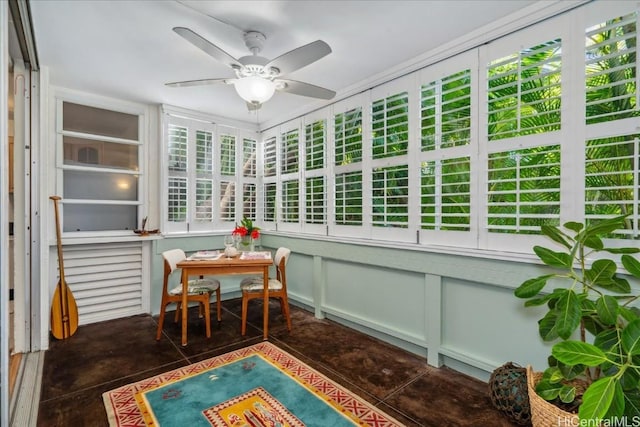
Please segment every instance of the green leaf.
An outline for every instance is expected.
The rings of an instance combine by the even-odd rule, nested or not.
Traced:
[[[581,306],[578,298],[573,290],[568,290],[564,295],[559,298],[556,306],[557,316],[556,326],[558,335],[564,339],[568,339],[578,327],[580,323],[581,313]]]
[[[572,259],[570,255],[566,253],[560,252],[556,252],[546,248],[538,246],[534,246],[534,251],[539,258],[547,265],[554,267],[566,268],[570,268],[572,263]]]
[[[602,419],[608,411],[616,394],[618,394],[618,399],[623,398],[622,391],[613,377],[606,377],[598,380],[591,384],[588,389],[584,392],[582,403],[579,409],[579,416],[580,420],[591,420]]]
[[[571,221],[564,223],[564,227],[577,233],[581,231],[584,227],[584,225],[582,223]]]
[[[602,240],[599,236],[592,235],[590,236],[586,236],[583,243],[587,247],[594,249],[598,251],[603,249],[604,248],[604,244]]]
[[[571,386],[565,385],[560,389],[559,393],[559,397],[562,402],[566,403],[570,403],[574,401],[576,396],[576,388]]]
[[[625,404],[624,415],[629,419],[640,419],[640,390],[636,390],[632,391],[626,391],[624,398],[625,398],[624,403]]]
[[[603,248],[603,250],[613,254],[633,254],[638,253],[640,252],[640,248],[632,247],[627,247],[625,248]]]
[[[615,274],[617,269],[616,264],[612,260],[606,259],[602,259],[594,262],[591,268],[585,272],[591,283],[595,285],[600,285],[600,283],[606,284],[610,284],[612,282],[612,278]]]
[[[629,283],[626,279],[616,276],[612,277],[612,285],[608,288],[610,291],[622,294],[627,294],[631,292],[631,287]]]
[[[564,234],[557,227],[553,226],[546,225],[542,225],[541,230],[542,234],[543,234],[555,241],[570,249],[573,246],[567,242]]]
[[[640,310],[636,307],[625,307],[621,306],[620,308],[619,306],[619,312],[622,317],[629,322],[631,322],[639,318],[640,318]]]
[[[585,372],[586,367],[582,365],[569,366],[561,363],[557,366],[566,380],[571,380],[581,375]]]
[[[530,299],[524,303],[525,308],[526,307],[531,307],[544,305],[547,302],[552,298],[552,295],[548,294],[543,296],[539,298],[536,298]]]
[[[546,275],[538,277],[534,278],[524,281],[519,287],[515,289],[514,293],[516,297],[521,298],[530,298],[536,295],[543,289],[549,279],[555,275]]]
[[[555,311],[549,311],[543,318],[538,321],[539,327],[539,334],[542,339],[547,342],[552,341],[558,338],[558,335],[556,327],[557,316]]]
[[[568,365],[573,365],[582,364],[588,366],[596,366],[606,361],[607,359],[605,353],[597,347],[591,344],[573,340],[569,340],[555,344],[552,349],[553,356],[559,361]]]
[[[563,385],[559,384],[553,384],[546,380],[542,380],[536,384],[536,393],[546,400],[552,400],[558,397],[560,391]]]
[[[616,217],[610,218],[588,226],[584,231],[585,236],[596,235],[602,236],[611,233],[611,232],[624,227],[624,218],[628,215],[624,215]]]
[[[613,328],[600,332],[594,339],[593,344],[604,352],[606,353],[612,351],[614,351],[614,347],[617,347],[619,343],[619,339],[617,330]]]
[[[621,336],[622,346],[627,353],[633,355],[640,355],[640,319],[636,319],[627,325],[623,330]]]
[[[603,295],[598,299],[596,303],[597,311],[599,317],[602,323],[606,325],[614,325],[617,319],[618,315],[618,303],[617,299],[609,295]]]
[[[640,262],[635,257],[628,255],[622,255],[621,260],[623,265],[628,272],[637,278],[640,278]]]

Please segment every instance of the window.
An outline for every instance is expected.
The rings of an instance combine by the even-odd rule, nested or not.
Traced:
[[[453,231],[470,231],[470,185],[471,181],[470,170],[470,161],[469,157],[427,161],[421,165],[421,228],[430,230]]]
[[[352,172],[335,175],[335,223],[339,225],[361,225],[363,220],[362,201],[363,203],[362,186],[362,172]]]
[[[269,138],[264,141],[264,154],[263,158],[264,166],[264,177],[274,177],[277,171],[276,168],[276,137],[274,136]]]
[[[282,146],[281,173],[284,174],[296,172],[299,170],[298,143],[299,144],[298,130],[295,129],[281,135]]]
[[[306,186],[306,199],[305,214],[306,212],[305,222],[309,224],[326,224],[325,211],[326,196],[325,189],[325,180],[323,176],[308,177],[305,182]]]
[[[265,222],[276,222],[276,189],[277,191],[276,183],[266,183],[264,186],[264,198],[263,202],[264,208],[264,218],[263,218]]]
[[[334,132],[335,150],[335,164],[340,165],[349,164],[362,161],[362,119],[361,108],[357,108],[344,113],[336,114],[334,118],[335,124]]]
[[[470,69],[464,69],[431,81],[421,86],[420,110],[421,114],[421,140],[420,187],[421,191],[420,212],[421,230],[448,232],[469,232],[471,228],[471,124],[472,78]],[[433,241],[435,236],[431,235],[424,241]]]
[[[586,34],[585,70],[586,74],[586,120],[589,124],[640,116],[640,108],[638,104],[637,77],[637,22],[638,16],[637,12],[607,21],[587,29]]]
[[[372,116],[371,120],[372,128],[372,151],[374,159],[407,154],[408,144],[408,92],[404,92],[381,100],[374,101],[372,105]]]
[[[373,226],[382,227],[394,227],[407,228],[408,224],[408,166],[395,166],[397,167],[379,168],[374,169],[372,177],[372,222]]]
[[[326,227],[316,227],[315,229],[309,224],[324,225],[327,223],[326,212],[327,207],[326,176],[326,168],[325,156],[327,143],[326,130],[326,119],[314,120],[305,126],[305,168],[304,173],[305,178],[304,182],[305,212],[304,222],[306,223],[305,232],[311,232],[322,233],[326,232]]]
[[[248,210],[256,218],[256,140],[246,136],[249,132],[188,117],[182,111],[180,116],[165,106],[164,121],[166,140],[167,190],[165,226],[164,232],[203,232],[229,229],[229,225],[239,221],[238,217]],[[250,192],[246,194],[237,194],[241,190]],[[239,173],[240,166],[243,172]]]
[[[640,209],[640,195],[638,190],[640,183],[640,167],[637,163],[640,159],[640,135],[621,136],[587,141],[585,152],[585,216],[588,221],[594,221],[622,214],[633,214],[626,229],[617,231],[623,236],[638,238],[638,223],[633,221]]]
[[[491,154],[489,158],[487,196],[488,194],[488,229],[492,232],[500,232],[530,234],[539,234],[541,225],[560,225],[560,146],[553,146],[519,150],[513,150]]]
[[[143,146],[141,132],[142,113],[117,111],[117,107],[101,108],[67,100],[59,99],[57,103],[60,127],[57,131],[61,149],[61,157],[58,161],[58,166],[62,173],[62,196],[64,200],[64,212],[62,228],[64,232],[91,232],[132,230],[138,228],[139,209],[142,204],[140,182],[142,175],[140,162]]]
[[[299,204],[298,200],[299,194],[299,180],[290,180],[288,181],[283,181],[282,186],[282,221],[286,223],[297,223],[299,220]]]
[[[561,93],[560,89],[561,53],[561,39],[555,39],[491,62],[488,67],[488,84],[489,140],[493,141],[530,134],[548,132],[560,129],[560,121]]]

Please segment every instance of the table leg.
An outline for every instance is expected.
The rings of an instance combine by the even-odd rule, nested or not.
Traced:
[[[187,346],[187,327],[188,307],[187,303],[188,291],[188,276],[187,269],[183,267],[181,276],[182,290],[182,326],[181,324],[182,332],[182,346]]]
[[[268,332],[269,310],[269,293],[268,295],[269,290],[268,285],[269,279],[268,274],[269,276],[269,267],[264,267],[263,276],[263,288],[264,300],[263,311],[263,327],[264,333],[263,340],[268,340]]]

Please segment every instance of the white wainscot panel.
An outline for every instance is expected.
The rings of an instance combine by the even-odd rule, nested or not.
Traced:
[[[286,267],[287,281],[287,290],[289,298],[296,300],[309,306],[313,306],[313,257],[301,255],[292,252]]]
[[[425,295],[425,279],[423,274],[359,264],[341,262],[336,260],[328,260],[325,266],[325,282],[323,310],[351,321],[391,335],[418,345],[426,346]]]
[[[547,357],[550,353],[550,346],[539,338],[537,321],[542,317],[544,311],[538,307],[523,307],[523,300],[514,297],[512,289],[494,286],[486,284],[449,279],[443,279],[442,306],[442,352],[448,355],[480,368],[490,371],[510,360],[525,367],[529,363],[539,370],[547,367]]]

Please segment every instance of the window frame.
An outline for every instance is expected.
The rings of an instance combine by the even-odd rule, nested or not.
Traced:
[[[149,113],[146,106],[94,95],[81,93],[54,87],[52,101],[53,122],[55,142],[52,146],[53,165],[55,163],[55,181],[50,184],[50,192],[63,198],[60,207],[60,217],[62,236],[83,239],[89,239],[97,237],[108,237],[129,236],[133,235],[133,230],[124,229],[114,230],[64,231],[65,212],[64,205],[94,205],[135,206],[136,214],[135,224],[137,229],[141,224],[141,220],[147,215],[147,207],[145,203],[147,196],[147,163],[148,119]],[[91,199],[78,199],[66,198],[64,194],[64,170],[73,170],[85,172],[108,173],[116,173],[137,176],[137,199],[126,201]],[[67,131],[63,129],[63,102],[66,102],[121,113],[133,115],[138,117],[138,140],[105,136],[93,133]],[[93,140],[137,146],[138,150],[138,170],[124,170],[116,168],[107,168],[64,164],[64,136],[69,136]]]

